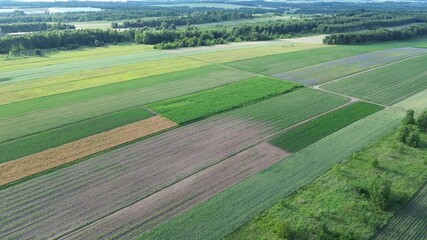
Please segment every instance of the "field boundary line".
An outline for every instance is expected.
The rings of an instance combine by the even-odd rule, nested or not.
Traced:
[[[384,64],[371,68],[370,68],[351,74],[323,83],[313,86],[319,89],[323,86],[329,84],[339,81],[355,76],[369,72],[379,69],[396,64],[409,60],[427,55],[427,53],[423,53],[415,56],[412,56],[402,59],[392,62]]]

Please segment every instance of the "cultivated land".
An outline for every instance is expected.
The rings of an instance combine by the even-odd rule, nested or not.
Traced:
[[[427,61],[427,56],[421,56],[410,59],[387,66],[353,76],[321,86],[325,89],[358,97],[379,103],[391,105],[411,96],[427,88],[427,71],[425,68]]]
[[[280,199],[288,196],[305,185],[311,182],[337,164],[343,161],[359,150],[393,130],[399,125],[403,115],[392,110],[383,110],[359,121],[330,135],[295,154],[250,178],[232,187],[166,223],[153,230],[142,235],[140,239],[220,239],[225,237],[245,223],[271,206]]]
[[[2,237],[14,238],[18,237],[29,238],[36,236],[43,238],[57,236],[108,215],[148,196],[207,167],[211,166],[258,143],[278,130],[288,127],[303,120],[339,106],[349,100],[309,89],[302,89],[214,117],[126,146],[72,166],[55,171],[2,190],[0,215],[6,215],[12,212],[16,213],[13,218],[8,218],[2,221],[0,232]],[[305,106],[305,111],[299,111],[301,104]],[[261,112],[255,109],[261,109],[266,117],[260,116]],[[294,116],[285,120],[283,116]],[[62,205],[63,200],[71,204]],[[28,198],[27,191],[32,192]],[[50,209],[46,216],[46,208]]]
[[[290,236],[294,236],[299,239],[368,239],[398,211],[399,211],[381,235],[380,239],[421,239],[425,236],[426,224],[425,220],[426,188],[425,186],[406,208],[401,209],[410,198],[427,181],[427,165],[423,162],[427,157],[427,150],[425,146],[427,136],[422,134],[423,147],[416,149],[406,146],[398,141],[394,133],[384,138],[368,148],[356,153],[344,163],[337,166],[287,199],[282,199],[271,208],[229,236],[228,239],[282,239]],[[381,209],[370,200],[369,195],[371,189],[370,185],[379,175],[391,182],[391,203],[386,210]],[[372,163],[377,160],[377,167]]]
[[[427,54],[427,49],[411,48],[398,48],[362,54],[355,56],[324,63],[310,66],[292,71],[271,75],[274,77],[289,80],[298,83],[311,86],[325,83],[335,79],[356,73],[365,70],[404,59],[423,54]]]
[[[427,102],[427,90],[423,90],[423,91],[413,95],[413,96],[407,98],[402,101],[395,104],[393,106],[400,108],[407,109],[411,109],[418,113],[423,111],[426,110]]]
[[[421,239],[427,235],[427,222],[425,221],[425,217],[427,214],[427,185],[424,185],[411,201],[409,202],[407,206],[400,211],[387,225],[375,239],[391,239]]]
[[[62,236],[75,239],[112,238],[127,239],[140,236],[144,239],[216,239],[225,237],[282,199],[291,195],[358,151],[395,129],[400,123],[404,109],[422,109],[425,104],[425,91],[421,80],[423,65],[417,62],[426,56],[403,60],[425,52],[425,39],[358,46],[325,46],[305,39],[239,43],[207,47],[160,51],[144,45],[121,45],[52,53],[42,57],[2,61],[0,71],[5,73],[0,86],[0,152],[0,184],[13,183],[0,187],[0,239],[43,239]],[[388,94],[377,102],[387,105],[408,98],[387,109],[347,97],[271,78],[265,75],[288,74],[303,79],[308,73],[324,82],[367,69],[371,71],[335,81],[325,87],[359,76],[379,71],[409,72],[402,76],[405,81],[419,75],[416,81],[406,83],[400,95],[387,88],[387,80],[396,86],[397,80],[391,77],[375,86]],[[174,127],[176,128],[152,136],[148,135]],[[287,151],[270,144],[271,140]],[[361,87],[367,92],[369,83]],[[410,88],[416,82],[418,90]],[[174,121],[186,124],[178,127]],[[391,66],[401,66],[398,71]],[[296,153],[288,157],[288,151]]]
[[[77,160],[87,157],[91,155],[143,137],[176,126],[176,123],[162,117],[156,116],[150,118],[120,127],[71,142],[57,147],[48,149],[19,159],[6,163],[0,165],[0,185],[8,184],[12,182],[50,169]]]
[[[149,197],[106,218],[65,238],[66,239],[88,239],[103,238],[126,239],[137,237],[140,233],[145,231],[158,225],[162,222],[175,216],[222,191],[286,157],[287,153],[267,143],[261,143],[223,161],[154,194]]]

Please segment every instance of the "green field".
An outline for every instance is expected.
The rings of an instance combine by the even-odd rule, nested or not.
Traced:
[[[412,41],[402,42],[395,42],[379,44],[373,44],[354,46],[337,46],[301,51],[290,53],[278,54],[248,59],[227,63],[228,66],[253,72],[255,73],[271,75],[317,64],[353,56],[369,52],[401,47],[416,46],[425,41],[425,38],[420,38]]]
[[[423,90],[423,91],[413,95],[412,96],[401,101],[393,105],[395,107],[402,108],[407,110],[411,109],[418,113],[422,112],[422,111],[426,110],[427,106],[427,90]]]
[[[364,102],[357,102],[346,107],[327,114],[295,128],[276,137],[269,142],[274,145],[283,149],[289,152],[297,152],[327,136],[361,119],[384,108]]]
[[[246,224],[236,232],[230,235],[227,239],[266,239],[277,240],[292,236],[298,239],[370,239],[380,227],[386,223],[427,180],[427,165],[423,162],[427,157],[427,135],[422,136],[424,147],[420,149],[411,148],[397,141],[395,134],[386,137],[371,147],[353,155],[349,160],[323,175],[319,179],[305,187],[289,198],[281,200],[263,214]],[[391,229],[386,230],[389,234],[384,233],[384,239],[398,239],[411,237],[407,239],[422,239],[422,233],[423,215],[421,206],[413,203],[411,208],[404,208]],[[370,184],[376,176],[385,176],[386,180],[391,181],[392,198],[391,204],[387,210],[382,210],[373,204],[365,192],[369,192]],[[401,229],[416,228],[410,224],[418,224],[418,236],[416,231],[403,231]],[[373,166],[373,159],[377,159],[378,167]]]
[[[425,67],[427,63],[427,56],[422,56],[363,73],[321,86],[323,88],[332,91],[341,93],[357,97],[379,103],[389,105],[396,103],[417,93],[427,88],[427,71]]]
[[[83,92],[78,91],[69,93],[63,96],[57,95],[47,98],[42,98],[28,102],[17,103],[8,108],[5,104],[5,110],[0,110],[2,116],[12,113],[17,115],[0,119],[0,142],[47,130],[76,122],[142,105],[199,91],[250,78],[253,74],[213,66],[192,71],[185,71],[172,74],[126,82],[115,85],[109,85],[98,88],[90,89]],[[32,105],[36,109],[43,104],[47,107],[56,107],[40,111],[28,112],[32,110]],[[123,91],[116,94],[111,94],[118,91]],[[20,114],[24,111],[28,111],[26,114]],[[56,106],[60,104],[63,106]]]
[[[290,91],[300,85],[292,83],[264,77],[257,77],[251,79],[200,92],[175,98],[165,100],[147,105],[147,107],[164,116],[178,123],[183,123],[191,121],[234,108],[242,106],[279,94]]]
[[[305,88],[295,90],[290,93],[278,96],[231,112],[223,113],[226,115],[237,116],[246,119],[252,119],[257,121],[266,122],[280,130],[284,129],[300,122],[306,119],[323,113],[327,111],[340,106],[349,102],[349,99],[343,97]]]
[[[400,123],[403,116],[399,113],[391,110],[382,110],[330,135],[290,157],[217,195],[209,200],[198,205],[185,213],[146,233],[139,239],[222,239],[237,229],[243,224],[270,207],[280,199],[288,196],[300,188],[314,180],[337,164],[345,160],[355,152],[370,144],[396,128]]]
[[[30,136],[21,138],[13,141],[5,142],[0,144],[0,150],[2,153],[0,156],[0,163],[2,163],[33,154],[51,148],[55,147],[99,133],[103,132],[125,125],[139,121],[154,116],[144,108],[140,107],[107,115],[97,118],[68,125],[63,127],[41,132]]]

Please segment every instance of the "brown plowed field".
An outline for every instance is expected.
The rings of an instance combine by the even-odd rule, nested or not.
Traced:
[[[0,164],[0,186],[46,170],[74,161],[108,149],[149,135],[172,127],[176,126],[176,123],[162,117],[156,116],[151,118],[98,134],[82,139],[54,148],[50,149],[13,161]]]
[[[195,205],[205,200],[264,169],[283,159],[288,155],[286,152],[267,143],[261,143],[229,158],[173,185],[142,200],[118,212],[75,233],[64,238],[65,239],[131,239],[169,219],[189,209]]]
[[[252,146],[276,130],[273,127],[261,122],[234,117],[223,117],[219,116],[178,128],[159,135],[106,153],[84,162],[51,172],[1,191],[0,198],[0,239],[45,239],[59,236],[67,233],[86,224],[96,221],[152,195],[161,190],[198,172],[222,161]]]

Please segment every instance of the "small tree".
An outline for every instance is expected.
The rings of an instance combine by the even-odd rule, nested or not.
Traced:
[[[414,111],[415,110],[408,110],[406,113],[406,115],[403,121],[403,124],[415,124]]]
[[[37,56],[42,56],[42,51],[39,49],[35,49],[34,51],[34,55]]]
[[[385,210],[389,207],[391,200],[391,182],[387,180],[386,179],[384,175],[379,175],[374,178],[371,182],[369,190],[370,196],[371,201],[378,207],[383,210]]]
[[[409,134],[406,140],[407,141],[407,145],[411,147],[416,148],[418,147],[420,142],[420,138],[419,131],[417,130],[412,130]]]
[[[417,124],[420,130],[423,132],[427,133],[427,111],[425,111],[418,117],[417,122]]]

